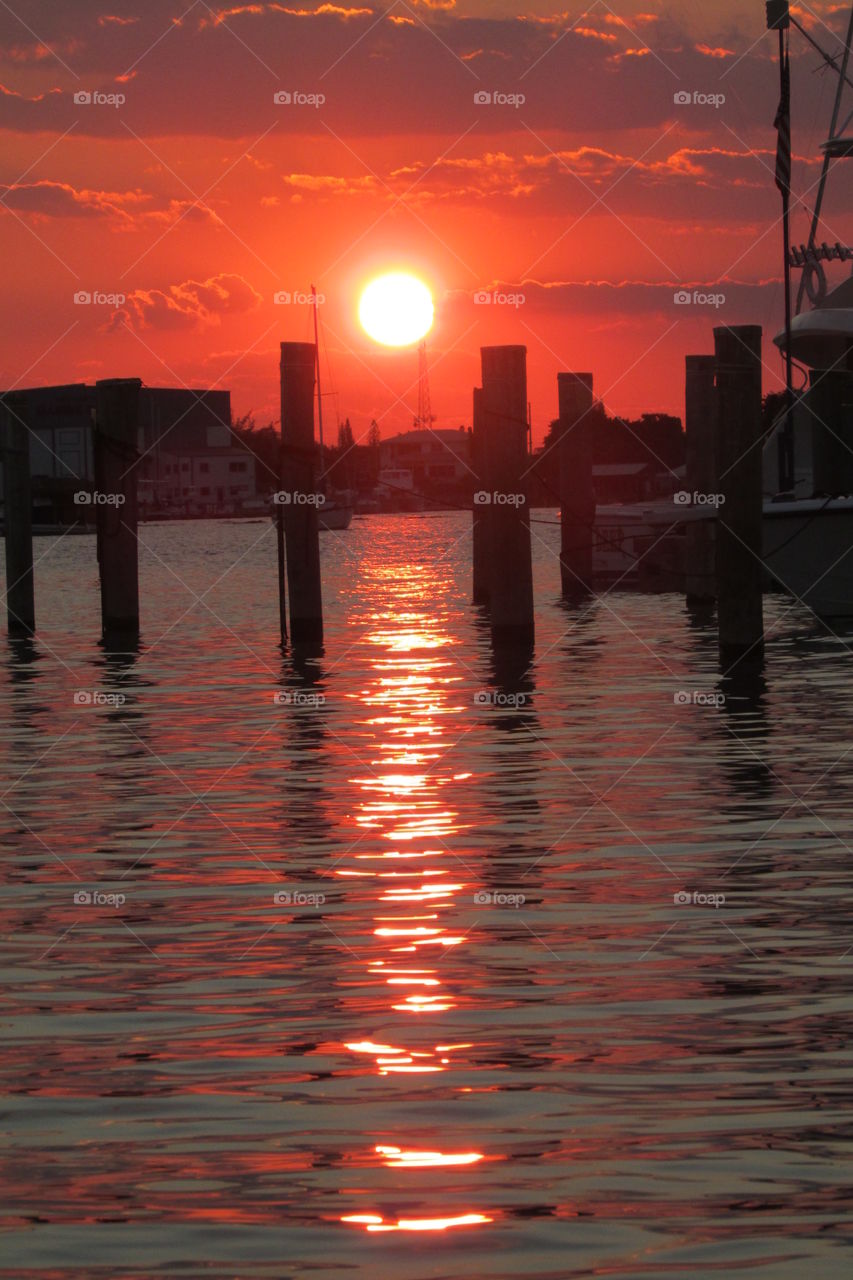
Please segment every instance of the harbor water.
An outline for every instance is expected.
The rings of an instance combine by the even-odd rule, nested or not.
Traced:
[[[49,1280],[182,1277],[210,1280],[478,1280],[666,1277],[833,1280],[850,1273],[851,985],[853,638],[782,596],[768,596],[765,672],[721,684],[713,619],[690,616],[681,597],[610,591],[581,609],[559,603],[558,527],[533,525],[538,637],[532,661],[493,662],[486,617],[470,605],[471,514],[358,517],[347,532],[322,534],[326,642],[323,657],[296,661],[278,646],[274,528],[265,520],[141,525],[142,645],[131,655],[102,650],[94,538],[35,539],[38,635],[33,643],[2,641],[3,1037],[3,1277]]]

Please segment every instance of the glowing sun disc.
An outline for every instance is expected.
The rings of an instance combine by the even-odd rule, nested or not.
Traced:
[[[419,279],[405,272],[393,272],[374,279],[363,291],[359,304],[359,320],[366,333],[379,344],[396,347],[408,346],[419,341],[431,330],[434,318],[434,303],[429,288]]]

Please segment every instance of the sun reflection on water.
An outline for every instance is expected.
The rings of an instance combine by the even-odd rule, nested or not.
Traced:
[[[461,1007],[467,997],[442,969],[442,957],[467,943],[462,896],[473,888],[459,874],[464,864],[455,858],[455,845],[465,828],[453,799],[454,787],[471,777],[467,772],[453,772],[448,757],[460,735],[453,733],[464,708],[452,696],[459,679],[447,655],[453,640],[436,618],[414,611],[396,612],[378,620],[369,641],[378,651],[373,664],[374,678],[360,696],[365,713],[363,728],[375,738],[368,769],[350,780],[360,795],[352,820],[361,837],[357,850],[334,873],[349,882],[358,881],[368,896],[358,903],[370,912],[369,934],[373,952],[366,965],[367,978],[376,984],[378,1014],[407,1015],[404,1024],[432,1027],[431,1021]],[[403,1024],[390,1044],[383,1038],[354,1038],[345,1045],[349,1053],[371,1059],[380,1077],[428,1076],[453,1070],[455,1056],[472,1047],[468,1042],[446,1043],[447,1037],[436,1036],[434,1047],[411,1039]],[[484,1225],[494,1220],[484,1212],[472,1211],[425,1217],[408,1212],[400,1216],[371,1212],[342,1215],[341,1221],[371,1233],[437,1231]],[[375,1144],[372,1151],[384,1168],[411,1171],[475,1167],[486,1157],[479,1151],[444,1152],[426,1142],[421,1145]],[[429,584],[422,584],[423,599],[430,598]]]

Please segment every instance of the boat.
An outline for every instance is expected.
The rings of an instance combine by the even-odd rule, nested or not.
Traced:
[[[339,502],[337,498],[332,498],[318,508],[318,522],[320,530],[333,531],[341,531],[349,528],[353,517],[353,508],[351,504]]]
[[[766,589],[781,589],[821,617],[850,617],[853,595],[853,521],[853,497],[789,499],[775,499],[764,503],[762,531]],[[716,513],[680,507],[663,500],[645,504],[609,504],[597,508],[593,544],[593,570],[596,583],[607,589],[684,593],[687,579],[686,530],[691,520],[716,520]]]
[[[764,557],[768,570],[781,586],[821,616],[853,617],[853,382],[853,276],[830,288],[827,273],[833,265],[853,263],[853,248],[820,240],[824,203],[833,162],[853,156],[853,137],[844,135],[853,120],[849,100],[853,15],[851,4],[843,52],[838,58],[827,52],[784,2],[768,6],[768,17],[779,32],[783,105],[789,85],[787,34],[793,24],[838,77],[828,140],[822,145],[823,161],[807,244],[791,247],[788,226],[789,183],[776,177],[784,200],[784,260],[786,287],[785,328],[774,340],[785,358],[788,405],[765,447],[765,488],[776,494],[764,506]],[[791,271],[801,270],[795,314],[791,315]],[[806,386],[796,392],[792,384],[795,363],[807,376]]]
[[[763,557],[767,583],[788,593],[820,617],[853,618],[853,276],[830,288],[826,271],[834,265],[853,263],[853,247],[820,242],[823,208],[832,162],[853,157],[853,139],[843,132],[853,123],[851,104],[844,105],[845,91],[853,87],[850,71],[853,42],[853,8],[851,4],[843,54],[833,58],[800,22],[785,0],[771,0],[767,13],[771,29],[779,30],[782,103],[776,124],[781,136],[776,179],[782,193],[785,282],[785,328],[774,340],[786,361],[786,403],[764,445]],[[670,590],[683,590],[686,563],[684,531],[691,519],[717,519],[716,511],[677,506],[671,502],[600,507],[596,515],[593,556],[596,579],[615,587]],[[823,145],[823,166],[807,244],[791,247],[789,233],[790,151],[785,165],[786,116],[789,100],[788,32],[793,24],[838,77],[829,138]],[[795,315],[792,308],[791,272],[801,270]],[[806,374],[807,384],[796,392],[792,384],[795,364]]]

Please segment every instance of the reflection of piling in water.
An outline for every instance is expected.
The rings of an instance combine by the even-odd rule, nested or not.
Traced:
[[[563,598],[570,600],[588,595],[593,586],[593,532],[596,510],[596,501],[593,483],[593,450],[592,446],[593,416],[593,375],[589,373],[567,373],[558,373],[559,415],[559,435],[558,456],[561,515],[561,581]]]
[[[283,525],[286,553],[291,639],[295,645],[321,645],[323,640],[323,621],[319,537],[315,472],[314,399],[316,348],[313,343],[281,343],[281,407],[282,491],[278,496],[283,500]]]
[[[141,382],[138,378],[97,381],[94,442],[97,550],[101,587],[102,632],[104,640],[111,644],[137,640],[139,636],[138,520],[136,465],[138,458],[138,405]]]
[[[755,326],[715,328],[718,458],[719,477],[717,486],[723,504],[717,521],[716,562],[720,654],[724,671],[745,660],[760,661],[763,655],[762,472],[761,327]]]
[[[35,626],[32,534],[32,516],[28,429],[26,402],[25,397],[12,395],[6,398],[3,404],[2,422],[3,440],[5,548],[8,629],[10,636],[32,636]]]
[[[486,442],[486,503],[490,508],[487,523],[489,542],[489,590],[493,644],[500,646],[531,646],[535,635],[530,523],[526,500],[527,444],[527,403],[526,348],[522,346],[482,347],[482,411]]]
[[[472,540],[473,580],[472,600],[475,605],[489,605],[489,533],[488,522],[491,506],[475,502],[473,508]],[[472,465],[475,475],[476,489],[483,492],[487,484],[486,467],[486,447],[483,412],[483,393],[481,388],[475,388],[473,392],[472,443]]]
[[[715,379],[716,361],[714,356],[687,355],[686,362],[685,427],[686,437],[686,488],[688,492],[708,495],[717,492],[718,467],[717,463],[715,407]],[[702,607],[712,603],[715,597],[714,543],[715,537],[715,520],[689,521],[686,528],[686,594],[688,606]]]

